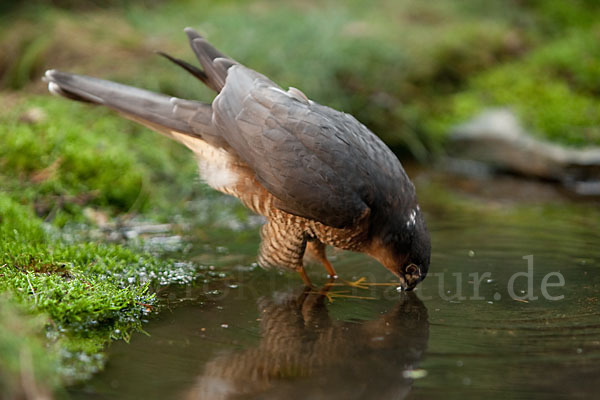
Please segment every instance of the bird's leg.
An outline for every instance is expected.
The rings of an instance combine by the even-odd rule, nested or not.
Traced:
[[[326,249],[326,245],[317,239],[314,239],[307,242],[306,250],[312,258],[322,263],[328,273],[328,276],[332,278],[337,279],[337,274],[333,266],[327,258],[325,250]]]
[[[326,245],[317,239],[313,239],[308,241],[306,245],[306,251],[311,257],[320,262],[321,262],[327,271],[330,278],[337,279],[338,276],[332,264],[327,258],[325,248],[326,250]],[[327,283],[326,286],[348,286],[363,289],[368,289],[366,278],[362,277],[354,281],[349,281],[342,279],[343,283],[335,283],[332,281]]]
[[[303,265],[303,258],[305,251],[307,238],[304,232],[301,228],[283,220],[269,219],[267,223],[261,228],[261,243],[258,256],[258,263],[265,268],[283,268],[295,270],[300,276],[306,286],[313,289],[313,286],[307,274]]]

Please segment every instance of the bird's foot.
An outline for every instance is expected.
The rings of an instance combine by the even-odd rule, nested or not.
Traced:
[[[359,296],[348,294],[346,294],[350,292],[346,290],[336,291],[326,290],[328,291],[322,292],[324,291],[319,291],[311,292],[327,297],[327,298],[331,304],[335,300],[333,299],[342,298],[362,299],[369,300],[373,300],[376,298],[372,297],[364,296]]]
[[[362,277],[354,281],[349,281],[342,279],[340,280],[343,282],[332,282],[327,285],[332,286],[347,286],[362,289],[368,289],[368,284],[365,277]]]
[[[366,281],[366,277],[360,277],[359,279],[352,281],[348,281],[344,280],[344,284],[348,286],[360,289],[368,289],[370,284]]]

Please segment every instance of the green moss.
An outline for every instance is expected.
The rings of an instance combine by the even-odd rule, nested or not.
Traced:
[[[77,214],[83,206],[107,207],[115,212],[132,211],[147,211],[149,207],[158,207],[167,203],[169,190],[176,186],[180,191],[175,193],[184,196],[192,192],[182,182],[193,180],[196,175],[193,159],[186,150],[172,142],[120,118],[107,110],[72,103],[61,99],[46,96],[29,100],[0,118],[0,177],[5,183],[2,188],[22,200],[35,203],[40,214],[64,210],[71,214]],[[23,115],[33,110],[43,113],[44,117],[38,122],[23,122]],[[166,185],[158,187],[151,184],[156,180],[164,180]]]
[[[53,343],[59,355],[60,368],[54,371],[53,379],[68,382],[85,378],[102,367],[104,359],[101,353],[108,342],[117,339],[127,339],[132,331],[141,329],[141,318],[155,305],[154,296],[148,292],[148,285],[156,280],[159,276],[164,278],[179,274],[170,281],[176,282],[186,274],[187,282],[197,274],[191,265],[184,270],[170,261],[159,261],[154,257],[116,245],[89,243],[78,243],[68,244],[50,232],[54,229],[44,225],[33,213],[30,207],[21,205],[4,194],[0,194],[0,292],[8,295],[11,303],[18,303],[25,312],[49,322],[45,329],[47,338]],[[56,355],[35,355],[35,365],[51,362]],[[7,297],[0,298],[0,308],[7,306]],[[1,347],[5,341],[18,340],[8,336],[0,341]],[[12,368],[7,372],[0,369],[0,377],[4,378],[1,373],[9,374],[16,369]],[[0,314],[0,325],[4,327],[5,323]],[[37,335],[43,334],[42,328],[38,330]]]
[[[574,27],[587,27],[596,24],[598,20],[597,16],[600,11],[600,4],[595,0],[572,0],[567,2],[539,0],[531,0],[524,5],[533,11],[541,21],[543,27],[549,34],[560,34],[566,29]]]
[[[45,96],[31,98],[4,112],[0,118],[0,180],[3,184],[0,201],[0,308],[18,307],[23,325],[30,319],[45,321],[22,331],[22,339],[16,330],[1,330],[0,348],[15,347],[13,352],[1,351],[3,366],[0,370],[0,387],[10,399],[27,389],[20,386],[18,376],[28,372],[28,365],[22,365],[22,354],[30,355],[37,371],[39,365],[44,390],[52,391],[64,384],[83,379],[102,368],[105,361],[102,353],[107,343],[116,339],[128,339],[131,332],[141,329],[141,320],[155,302],[148,290],[148,284],[177,282],[184,278],[188,283],[195,275],[194,265],[181,265],[117,245],[65,240],[61,231],[43,222],[38,215],[60,227],[78,220],[89,223],[82,212],[84,207],[100,208],[109,212],[165,210],[169,197],[192,193],[179,181],[196,175],[193,157],[179,157],[185,150],[104,110],[70,103],[60,99]],[[0,314],[0,326],[9,328],[15,312]],[[150,184],[154,180],[166,181],[163,189]],[[46,353],[35,350],[40,346],[54,349]]]
[[[600,101],[597,95],[600,91],[600,28],[573,31],[565,37],[540,48],[522,60],[499,67],[474,77],[470,82],[467,90],[452,96],[429,123],[430,130],[442,136],[455,124],[462,122],[488,107],[508,107],[514,110],[534,133],[543,138],[570,145],[600,144]]]

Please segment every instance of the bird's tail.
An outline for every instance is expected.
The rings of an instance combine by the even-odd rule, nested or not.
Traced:
[[[74,100],[103,105],[118,111],[127,117],[175,139],[189,146],[189,141],[177,133],[202,139],[213,146],[227,148],[227,144],[212,124],[212,110],[211,105],[200,102],[176,98],[129,86],[91,77],[52,70],[45,72],[44,80],[48,82],[49,90],[53,93]],[[215,91],[220,92],[225,83],[228,69],[237,63],[217,50],[193,29],[187,27],[185,30],[192,48],[203,69],[164,53],[160,54],[189,72]]]
[[[62,72],[55,70],[50,70],[45,73],[44,80],[48,82],[49,90],[53,93],[74,100],[107,106],[123,114],[127,117],[169,136],[174,137],[173,132],[179,133],[204,139],[205,134],[211,135],[211,125],[212,111],[210,105],[200,102],[180,99],[109,81],[86,76]]]

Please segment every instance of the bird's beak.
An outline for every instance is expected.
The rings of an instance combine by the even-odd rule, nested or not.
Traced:
[[[412,291],[416,287],[418,283],[422,281],[424,277],[422,273],[420,268],[414,264],[410,264],[406,269],[407,274],[400,276],[401,281],[405,284],[406,288],[404,290]]]

